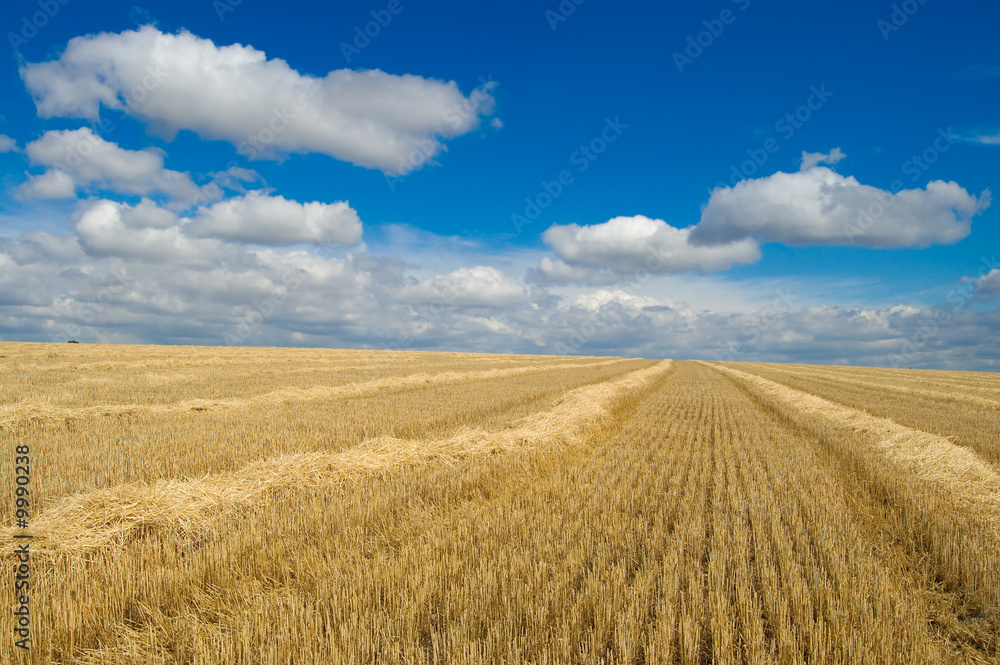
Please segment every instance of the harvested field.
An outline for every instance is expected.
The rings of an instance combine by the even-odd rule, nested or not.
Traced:
[[[557,358],[298,350],[119,348],[102,359],[100,347],[0,344],[3,377],[16,376],[18,399],[76,411],[72,416],[13,418],[0,425],[5,460],[26,441],[32,449],[32,487],[40,503],[33,519],[32,651],[27,655],[0,642],[0,661],[72,663],[845,663],[1000,662],[1000,492],[996,469],[974,446],[961,446],[948,435],[791,385],[792,370],[780,366],[588,358]],[[135,394],[111,386],[87,399],[60,397],[59,385],[134,371],[185,374],[175,381],[149,381]],[[908,391],[884,391],[876,369],[849,387],[918,413],[945,386],[897,383]],[[0,547],[9,561],[14,539],[11,477],[4,473]],[[951,373],[946,379],[987,400],[989,379]],[[178,394],[174,386],[216,382],[231,392]],[[968,409],[996,432],[999,416],[970,399]],[[12,606],[13,573],[7,564],[0,601]],[[89,369],[43,369],[53,360]],[[2,614],[0,631],[11,636],[11,615]],[[243,393],[239,378],[257,373]],[[127,360],[161,364],[133,369]]]
[[[926,370],[880,370],[868,368],[843,368],[747,363],[725,363],[729,367],[736,368],[877,416],[890,419],[906,426],[953,439],[955,444],[969,448],[1000,471],[1000,374],[949,372]]]

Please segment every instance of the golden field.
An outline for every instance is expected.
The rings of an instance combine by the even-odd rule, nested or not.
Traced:
[[[0,343],[0,550],[4,559],[0,605],[15,608],[15,536],[31,533],[31,650],[15,648],[13,614],[0,613],[0,663],[1000,663],[1000,374],[607,358],[364,351]],[[15,458],[18,445],[30,448],[32,513],[28,530],[15,528]]]

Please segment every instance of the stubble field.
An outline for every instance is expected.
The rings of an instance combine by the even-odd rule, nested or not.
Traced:
[[[0,555],[5,560],[0,592],[0,662],[88,663],[997,663],[1000,657],[1000,374],[601,358],[327,350],[65,345],[0,343]],[[31,533],[30,651],[14,647],[16,547]],[[16,526],[16,450],[30,450],[31,518],[27,531]]]

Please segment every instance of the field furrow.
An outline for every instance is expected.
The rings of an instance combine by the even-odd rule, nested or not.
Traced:
[[[8,428],[26,423],[55,422],[92,417],[106,417],[144,414],[167,416],[177,413],[209,411],[213,410],[257,408],[276,403],[351,398],[437,384],[496,379],[538,372],[553,371],[553,365],[532,365],[464,372],[447,371],[431,374],[425,372],[361,382],[338,385],[322,385],[307,387],[287,386],[259,395],[243,399],[191,399],[174,402],[151,404],[105,404],[73,408],[67,408],[45,401],[24,401],[11,405],[0,406],[0,428]],[[558,369],[595,368],[622,362],[621,359],[601,362],[559,364]]]
[[[883,451],[888,459],[898,464],[902,469],[919,477],[950,497],[954,501],[973,510],[983,511],[1000,526],[1000,474],[970,450],[956,445],[948,439],[901,425],[889,419],[876,417],[783,385],[774,381],[728,367],[719,366],[720,370],[750,383],[758,390],[790,404],[804,417],[823,418],[866,435]]]
[[[887,560],[895,562],[895,574],[909,581],[915,595],[924,599],[934,631],[956,651],[977,660],[1000,658],[1000,561],[992,554],[1000,549],[1000,518],[997,477],[991,466],[950,441],[805,394],[756,376],[712,364],[759,401],[760,407],[769,410],[815,439],[815,449],[821,458],[838,470],[830,474],[850,498],[849,510]],[[856,572],[845,579],[852,584],[857,578]]]
[[[967,391],[938,391],[904,385],[890,386],[859,378],[869,376],[874,370],[867,368],[844,368],[837,373],[824,367],[812,370],[798,366],[751,363],[724,363],[729,367],[754,374],[873,415],[893,420],[903,425],[951,439],[956,443],[972,450],[1000,471],[1000,402],[982,394],[972,394]],[[938,373],[929,371],[914,373],[921,377]],[[919,384],[923,379],[910,377],[911,384]],[[993,380],[993,386],[1000,388],[1000,378]]]
[[[247,399],[288,386],[333,385],[362,382],[424,372],[435,373],[545,365],[550,367],[587,362],[609,362],[609,359],[568,357],[314,349],[257,349],[206,347],[158,347],[127,345],[75,345],[70,347],[39,344],[0,344],[0,404],[38,401],[66,408],[124,404],[153,405],[195,399],[214,400]]]
[[[359,474],[377,474],[389,468],[436,461],[451,461],[469,455],[484,455],[542,446],[561,446],[578,442],[585,428],[601,418],[616,401],[672,368],[672,361],[664,361],[645,369],[637,370],[620,379],[569,391],[551,411],[536,413],[503,430],[466,429],[443,440],[406,440],[383,436],[338,453],[319,452],[289,455],[257,462],[234,473],[208,476],[197,480],[157,482],[151,485],[130,484],[68,497],[35,518],[36,550],[82,552],[123,542],[138,532],[175,531],[199,538],[217,514],[243,506],[252,506],[274,491],[288,486],[305,487],[337,483]],[[12,529],[2,535],[12,536]]]
[[[874,392],[886,390],[908,396],[922,397],[944,403],[953,402],[971,404],[988,410],[1000,408],[1000,381],[995,376],[991,381],[987,378],[979,380],[979,385],[962,384],[936,376],[937,371],[906,371],[906,376],[887,376],[884,370],[850,367],[844,368],[818,367],[812,368],[800,366],[751,363],[739,363],[744,370],[764,369],[777,370],[799,378],[810,378],[862,388]]]
[[[989,397],[1000,393],[1000,380],[996,373],[988,372],[901,369],[845,366],[826,366],[790,364],[741,363],[746,366],[770,367],[779,368],[785,371],[810,375],[825,375],[848,380],[862,380],[891,387],[900,386],[904,387],[943,389],[947,393],[957,392],[961,394],[966,392]]]
[[[150,484],[163,480],[198,478],[211,473],[233,472],[253,462],[291,454],[342,451],[370,438],[389,437],[408,439],[446,438],[472,422],[484,429],[501,429],[528,415],[551,408],[567,390],[614,379],[651,364],[647,361],[629,361],[564,368],[561,362],[548,371],[518,373],[492,378],[471,378],[462,382],[418,383],[402,388],[327,400],[261,402],[256,408],[162,414],[148,413],[54,423],[34,423],[0,431],[0,442],[15,441],[31,447],[47,463],[36,468],[32,482],[45,505],[69,494],[134,483]],[[10,505],[13,476],[0,477],[0,509]],[[3,510],[0,524],[10,524],[11,510]]]
[[[378,352],[240,351],[182,350],[176,367],[205,381],[269,366],[274,373],[203,411],[177,410],[22,423],[0,430],[4,450],[28,444],[32,452],[32,623],[32,662],[113,664],[251,662],[268,664],[421,663],[980,663],[1000,661],[1000,482],[995,467],[939,432],[870,413],[818,391],[819,385],[902,402],[961,405],[984,415],[984,405],[935,397],[947,386],[881,389],[881,379],[771,366],[636,360],[497,358],[391,354],[396,373]],[[16,346],[18,364],[43,368],[64,358],[40,358]],[[0,534],[0,558],[10,565],[13,530],[7,520]],[[12,605],[13,566],[5,565],[0,604]],[[348,366],[370,363],[362,380],[342,381]],[[171,353],[153,350],[150,361],[169,372]],[[104,404],[53,400],[61,408],[88,408]],[[270,352],[288,360],[286,368],[260,362]],[[0,633],[10,634],[12,614],[0,612]],[[161,404],[152,390],[132,404]],[[103,362],[89,349],[75,364]],[[93,369],[114,374],[118,365]]]

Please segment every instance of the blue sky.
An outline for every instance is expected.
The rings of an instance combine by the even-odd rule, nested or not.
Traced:
[[[229,1],[146,3],[8,2],[0,12],[6,56],[0,79],[0,340],[328,346],[713,358],[997,370],[999,212],[990,199],[1000,167],[1000,49],[994,36],[1000,9],[987,2],[805,3],[719,0],[678,6],[633,2],[372,2],[333,7]]]

